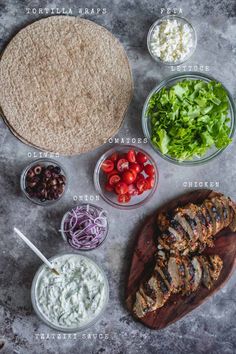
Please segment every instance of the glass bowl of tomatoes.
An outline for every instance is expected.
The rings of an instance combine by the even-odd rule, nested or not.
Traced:
[[[111,205],[120,209],[131,209],[140,207],[152,197],[156,190],[159,179],[159,173],[155,162],[151,156],[147,152],[140,148],[132,145],[120,145],[112,148],[103,154],[97,162],[94,172],[94,183],[97,191],[105,201]]]

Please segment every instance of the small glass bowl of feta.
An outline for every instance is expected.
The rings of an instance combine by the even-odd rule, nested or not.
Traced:
[[[50,258],[50,260],[59,274],[58,276],[44,264],[40,266],[33,279],[31,290],[31,297],[33,308],[40,319],[47,325],[53,329],[67,333],[74,333],[86,330],[97,322],[102,316],[107,306],[109,299],[109,286],[107,278],[103,270],[91,259],[81,254],[69,253],[63,253]]]
[[[147,38],[147,43],[148,51],[155,61],[162,63],[166,65],[179,65],[183,63],[189,59],[195,51],[197,43],[197,35],[195,30],[191,23],[185,18],[174,15],[169,15],[159,19],[153,23],[149,30]]]

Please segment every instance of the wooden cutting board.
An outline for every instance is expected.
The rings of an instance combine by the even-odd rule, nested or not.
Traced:
[[[149,313],[139,320],[145,325],[152,329],[162,329],[175,322],[193,310],[205,301],[224,285],[231,275],[236,267],[236,233],[227,228],[217,234],[214,247],[206,249],[204,254],[217,254],[223,259],[223,268],[219,278],[215,283],[212,289],[209,290],[202,286],[194,293],[188,296],[172,295],[165,305],[161,308],[155,311]],[[144,268],[146,272],[152,269],[153,263],[153,258],[156,248],[153,236],[157,233],[156,226],[156,221],[157,213],[173,209],[179,206],[183,206],[190,202],[195,203],[201,203],[208,197],[215,196],[221,194],[207,189],[199,189],[176,198],[161,208],[152,216],[148,219],[138,235],[132,258],[131,265],[126,291],[126,303],[128,308],[132,314],[132,309],[135,298],[135,294],[144,275]]]

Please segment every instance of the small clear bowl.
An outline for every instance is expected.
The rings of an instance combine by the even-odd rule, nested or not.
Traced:
[[[27,199],[36,204],[42,206],[48,206],[53,204],[59,201],[65,193],[67,189],[68,183],[68,178],[66,173],[65,170],[62,165],[55,160],[48,158],[43,158],[35,160],[26,166],[22,172],[20,179],[20,183],[21,191],[23,192]],[[41,165],[47,166],[51,165],[60,167],[62,175],[64,175],[66,179],[65,187],[64,192],[60,195],[58,199],[49,200],[41,201],[37,198],[35,197],[30,197],[26,191],[26,178],[28,171],[34,166],[38,164],[42,164]]]
[[[151,91],[146,100],[143,108],[142,115],[142,128],[145,136],[153,148],[161,157],[170,162],[179,165],[191,166],[198,165],[206,163],[210,161],[222,153],[227,147],[220,149],[218,149],[214,146],[207,151],[206,154],[201,157],[196,157],[190,160],[185,160],[181,161],[161,152],[152,142],[151,138],[152,134],[151,121],[147,114],[147,110],[150,98],[154,95],[152,94],[159,92],[163,88],[169,88],[175,84],[183,80],[202,80],[206,82],[215,81],[220,82],[209,75],[201,73],[191,72],[185,72],[187,73],[177,74],[172,76],[164,80]],[[229,128],[230,126],[230,132],[229,137],[233,138],[235,130],[235,107],[233,99],[231,95],[224,85],[221,83],[223,87],[227,93],[229,102],[229,111],[228,115],[230,119]]]
[[[90,262],[94,266],[95,266],[102,276],[104,281],[105,291],[105,297],[103,306],[100,312],[90,321],[82,326],[70,328],[66,327],[61,327],[54,324],[41,312],[37,304],[37,286],[40,279],[41,272],[45,269],[46,265],[42,264],[39,268],[34,277],[31,288],[31,299],[33,308],[38,317],[48,326],[56,330],[61,331],[67,333],[74,333],[83,331],[89,328],[97,322],[103,315],[108,304],[109,298],[109,285],[106,274],[100,266],[99,266],[92,260],[88,257],[77,253],[63,253],[50,258],[49,261],[51,262],[63,256],[77,256],[85,259]]]
[[[61,223],[60,232],[64,241],[71,246],[74,250],[81,251],[88,251],[93,250],[101,246],[104,242],[107,236],[109,228],[108,219],[107,220],[107,226],[105,231],[99,244],[93,247],[89,248],[79,248],[79,249],[75,247],[68,242],[68,238],[65,231],[64,230],[64,224],[68,214],[74,209],[77,207],[75,206],[70,210],[65,213],[62,219]],[[84,203],[77,206],[80,207],[89,205],[89,207],[94,208],[100,211],[100,212],[105,211],[103,208],[99,207],[96,205],[89,203]]]
[[[143,206],[147,202],[149,201],[156,191],[159,180],[159,175],[156,163],[152,157],[144,150],[136,146],[132,145],[119,145],[112,148],[103,154],[98,161],[95,168],[94,173],[94,181],[95,187],[97,191],[106,202],[112,206],[117,208],[126,210],[133,209]],[[106,174],[102,171],[101,167],[103,162],[111,155],[116,152],[123,154],[127,153],[131,149],[133,149],[137,152],[141,152],[145,154],[148,158],[148,162],[152,164],[155,170],[155,182],[153,188],[144,192],[142,195],[132,196],[131,200],[127,203],[119,203],[117,200],[117,196],[114,192],[110,192],[106,191],[104,187],[107,180],[106,178]]]
[[[165,65],[170,66],[179,65],[187,61],[193,54],[196,48],[197,44],[197,35],[195,30],[191,23],[186,19],[186,18],[174,15],[169,15],[163,17],[159,19],[155,22],[153,24],[150,28],[147,37],[147,44],[148,50],[150,54],[154,60]],[[191,31],[193,41],[193,45],[189,53],[182,59],[176,61],[170,62],[164,61],[154,54],[151,48],[151,43],[154,32],[156,27],[160,25],[163,21],[167,21],[165,20],[175,20],[180,23],[184,25],[184,24],[188,25]]]

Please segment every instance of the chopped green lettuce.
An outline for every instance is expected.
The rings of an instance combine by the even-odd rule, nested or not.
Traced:
[[[151,119],[152,137],[151,138],[153,143],[161,152],[181,161],[203,156],[209,148],[214,146],[218,149],[224,148],[231,143],[229,122],[230,118],[228,117],[229,103],[227,93],[221,83],[213,81],[207,82],[200,80],[184,80],[169,88],[163,88],[158,92],[153,95],[149,101],[147,112],[148,117]]]

